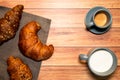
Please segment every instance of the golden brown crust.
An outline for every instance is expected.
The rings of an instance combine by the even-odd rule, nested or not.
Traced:
[[[0,19],[0,44],[14,37],[16,33],[16,32],[18,29],[21,17],[23,8],[23,5],[18,5],[14,7],[5,14],[3,18]]]
[[[53,45],[49,45],[49,46],[43,44],[38,37],[37,33],[41,28],[41,27],[37,22],[33,21],[30,22],[23,27],[20,32],[19,37],[19,44],[18,44],[21,51],[24,55],[32,59],[37,61],[41,60],[45,60],[51,57],[53,53],[54,49]]]
[[[25,64],[23,62],[20,58],[15,58],[12,56],[10,56],[7,61],[8,66],[7,70],[10,76],[10,80],[32,80],[32,74],[29,67]]]

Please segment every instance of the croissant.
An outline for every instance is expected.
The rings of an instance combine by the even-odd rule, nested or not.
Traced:
[[[39,38],[37,34],[37,33],[41,28],[40,24],[36,23],[38,22],[32,21],[30,22],[23,27],[20,32],[19,37],[19,43],[18,43],[20,51],[26,56],[36,61],[45,60],[51,57],[54,51],[54,48],[52,44],[48,46],[42,43]]]
[[[4,17],[0,19],[0,44],[14,37],[18,29],[21,17],[23,8],[23,5],[17,5],[14,7],[4,15]]]
[[[11,56],[7,59],[7,63],[8,65],[7,70],[10,76],[10,80],[32,80],[32,74],[29,67],[25,64],[23,62],[20,58],[16,58],[12,56]]]

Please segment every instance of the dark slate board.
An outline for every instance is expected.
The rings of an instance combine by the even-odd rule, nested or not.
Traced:
[[[28,58],[21,54],[21,52],[19,50],[18,46],[19,32],[22,27],[27,23],[33,20],[37,21],[40,25],[41,24],[42,29],[38,32],[38,35],[41,40],[44,44],[46,43],[49,31],[50,25],[51,20],[49,19],[44,18],[39,16],[34,15],[29,13],[23,12],[20,24],[19,29],[16,34],[16,36],[12,39],[6,42],[1,45],[0,46],[0,80],[9,80],[9,76],[7,72],[7,62],[6,64],[7,59],[10,55],[21,58],[24,62],[25,63],[29,66],[32,72],[33,76],[33,80],[37,80],[39,72],[40,67],[41,65],[41,61],[39,62],[34,61]],[[0,6],[0,18],[2,18],[6,12],[7,11],[10,9],[5,7]]]

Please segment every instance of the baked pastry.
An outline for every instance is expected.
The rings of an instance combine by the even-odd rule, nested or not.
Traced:
[[[23,8],[23,5],[17,5],[14,7],[5,14],[3,18],[0,19],[0,44],[14,37],[18,29],[20,21],[22,14],[23,10],[22,12]]]
[[[20,58],[16,58],[12,56],[10,56],[7,61],[8,66],[7,70],[10,76],[10,80],[32,80],[32,74],[29,67],[25,64],[23,62]]]
[[[19,37],[19,43],[18,43],[20,51],[26,56],[32,59],[37,61],[44,60],[45,60],[51,57],[54,51],[54,48],[52,44],[48,46],[42,43],[39,38],[37,34],[37,33],[41,28],[40,24],[36,23],[38,22],[32,21],[30,22],[23,27],[20,32]]]

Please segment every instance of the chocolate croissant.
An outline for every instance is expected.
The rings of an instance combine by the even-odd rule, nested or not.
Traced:
[[[32,80],[32,74],[29,67],[25,64],[23,62],[20,58],[16,58],[12,56],[10,56],[7,61],[8,66],[7,69],[7,70],[10,76],[10,80]]]
[[[5,14],[3,18],[0,19],[0,44],[14,37],[18,29],[21,17],[23,8],[23,5],[18,5],[14,7]]]
[[[40,24],[36,23],[38,22],[32,21],[30,22],[23,27],[20,32],[19,37],[19,43],[18,43],[20,51],[26,56],[36,61],[45,60],[51,57],[54,51],[54,49],[53,45],[49,45],[49,46],[46,45],[41,42],[37,34],[37,33],[41,28]]]

